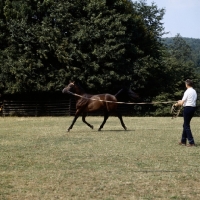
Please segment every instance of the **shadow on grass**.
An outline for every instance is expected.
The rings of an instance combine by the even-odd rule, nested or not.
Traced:
[[[98,133],[105,132],[127,132],[136,131],[134,130],[102,130],[100,131],[94,131],[96,132],[100,132]]]
[[[135,170],[131,172],[144,173],[180,173],[183,171],[179,170]]]

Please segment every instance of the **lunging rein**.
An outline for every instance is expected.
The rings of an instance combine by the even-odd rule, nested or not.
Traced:
[[[149,104],[163,104],[176,103],[177,101],[160,102],[143,102],[139,103],[129,102],[120,102],[116,101],[118,102],[104,100],[94,99],[85,97],[69,91],[67,92],[75,96],[86,99],[95,101],[99,101],[111,103],[120,104],[131,104],[129,105],[133,104],[137,105],[138,103],[138,105]]]
[[[160,102],[143,102],[139,103],[129,102],[117,102],[104,100],[98,99],[94,99],[79,95],[75,93],[68,91],[68,93],[74,96],[82,98],[89,100],[95,101],[99,101],[109,103],[121,104],[132,105],[147,105],[162,104],[169,104],[173,103],[171,109],[170,108],[170,112],[172,115],[172,119],[173,119],[179,116],[180,112],[182,108],[182,106],[175,106],[175,103],[178,101],[174,101]]]

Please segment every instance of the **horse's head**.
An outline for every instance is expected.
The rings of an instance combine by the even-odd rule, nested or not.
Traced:
[[[66,93],[75,92],[75,86],[76,88],[75,82],[70,82],[62,91],[62,93]]]

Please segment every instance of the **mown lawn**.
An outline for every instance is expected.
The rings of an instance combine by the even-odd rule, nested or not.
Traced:
[[[101,132],[96,131],[102,121],[102,117],[88,117],[87,120],[96,127],[92,130],[88,127],[79,119],[69,134],[66,130],[72,121],[72,117],[48,117],[32,118],[2,117],[0,120],[0,200],[23,200],[27,199],[32,200],[48,200],[52,199],[77,200],[99,199],[103,200],[128,199],[200,199],[200,118],[193,118],[191,125],[196,143],[198,147],[185,147],[177,145],[181,135],[182,127],[182,117],[173,120],[168,117],[164,118],[140,117],[124,117],[124,122],[128,128],[128,132],[123,130],[117,118],[113,117],[109,118],[104,128]]]

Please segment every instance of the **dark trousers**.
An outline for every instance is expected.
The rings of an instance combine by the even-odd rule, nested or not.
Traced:
[[[192,133],[190,127],[190,122],[192,118],[194,115],[195,111],[195,107],[185,106],[187,107],[184,107],[183,115],[184,119],[183,130],[181,142],[184,143],[186,143],[187,138],[189,140],[187,141],[191,144],[194,144],[194,141]]]

